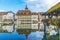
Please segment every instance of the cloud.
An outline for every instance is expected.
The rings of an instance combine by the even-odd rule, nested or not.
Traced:
[[[28,0],[24,1],[26,2],[30,10],[37,12],[43,12],[44,10],[44,12],[48,10],[49,8],[55,4],[60,1],[60,0],[56,1],[58,0]]]
[[[46,5],[47,3],[48,8],[52,7],[53,6],[59,2],[60,2],[60,0],[56,1],[58,0],[45,0]]]
[[[4,10],[0,10],[0,12],[7,12]]]

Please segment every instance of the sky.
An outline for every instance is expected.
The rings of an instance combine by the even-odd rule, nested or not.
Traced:
[[[45,12],[54,5],[58,3],[59,1],[60,3],[60,0],[0,0],[0,11],[12,11],[16,13],[18,10],[24,10],[26,5],[26,3],[30,11],[35,12]]]

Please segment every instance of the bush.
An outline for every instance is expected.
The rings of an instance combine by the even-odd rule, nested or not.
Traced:
[[[47,40],[59,40],[57,39],[59,38],[58,35],[59,34],[48,37],[48,39]],[[45,37],[44,36],[43,40],[46,40]]]

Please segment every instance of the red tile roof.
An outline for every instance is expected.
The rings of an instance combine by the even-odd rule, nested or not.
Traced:
[[[8,12],[0,12],[0,15],[4,15],[8,14]]]

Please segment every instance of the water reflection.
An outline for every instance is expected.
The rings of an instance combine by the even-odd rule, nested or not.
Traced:
[[[26,40],[26,37],[25,34],[18,34],[15,29],[14,32],[10,33],[0,33],[0,40]],[[39,31],[35,32],[32,32],[32,33],[28,35],[28,39],[27,40],[42,40],[44,33],[42,32],[37,32]]]
[[[26,38],[25,34],[21,34],[19,35],[16,31],[16,29],[14,32],[10,33],[0,33],[0,40],[26,40]]]
[[[15,29],[14,32],[10,33],[0,33],[0,40],[26,40],[26,38],[25,34],[18,34]],[[42,40],[44,35],[44,32],[42,31],[38,32],[40,31],[35,31],[37,32],[31,32],[28,36],[27,40]]]
[[[42,40],[44,35],[44,32],[42,30],[41,32],[37,31],[36,32],[32,32],[30,35],[29,33],[28,40]]]

